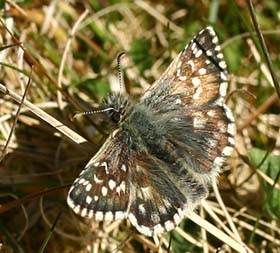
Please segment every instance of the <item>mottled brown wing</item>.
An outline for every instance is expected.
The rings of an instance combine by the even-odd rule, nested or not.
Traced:
[[[67,203],[73,210],[77,214],[83,217],[90,218],[94,218],[97,220],[107,220],[107,221],[126,218],[128,213],[129,191],[129,181],[128,168],[129,154],[127,145],[123,138],[121,131],[117,130],[112,134],[111,134],[95,156],[89,161],[84,170],[80,173],[79,177],[75,180],[68,193]]]
[[[235,128],[234,121],[231,111],[224,103],[227,89],[227,76],[226,65],[218,43],[218,39],[212,27],[207,27],[196,36],[175,59],[161,77],[147,90],[141,101],[156,115],[161,115],[162,120],[157,123],[162,124],[167,128],[169,133],[167,137],[172,144],[179,150],[185,150],[185,156],[190,167],[195,171],[201,173],[206,173],[210,180],[215,178],[224,162],[226,157],[230,155],[233,149]]]
[[[190,171],[184,171],[183,176],[180,171],[177,165],[171,166],[159,160],[150,154],[135,154],[133,158],[135,162],[131,168],[130,173],[130,200],[128,217],[132,224],[136,227],[139,232],[148,236],[156,235],[173,229],[180,223],[187,213],[193,210],[208,193],[207,185],[203,181],[203,180],[195,175]]]

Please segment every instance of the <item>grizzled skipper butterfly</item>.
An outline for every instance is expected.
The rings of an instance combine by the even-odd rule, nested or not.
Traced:
[[[134,104],[127,98],[119,94],[113,94],[104,99],[102,108],[111,108],[105,112],[109,117],[116,127],[95,156],[91,159],[70,188],[67,201],[75,213],[81,216],[98,220],[109,220],[129,219],[139,232],[148,236],[152,236],[174,229],[181,221],[186,213],[194,209],[208,194],[208,189],[211,182],[216,180],[220,170],[227,157],[231,155],[233,149],[235,128],[234,120],[231,110],[223,103],[227,92],[227,76],[226,65],[218,43],[218,39],[212,27],[207,27],[198,34],[173,61],[169,67],[155,83],[145,92],[139,103]]]

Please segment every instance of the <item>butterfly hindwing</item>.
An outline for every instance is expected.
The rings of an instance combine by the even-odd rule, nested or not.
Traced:
[[[97,220],[107,220],[122,219],[127,216],[128,198],[129,193],[128,170],[126,148],[122,143],[120,136],[117,133],[116,136],[110,136],[95,156],[91,159],[75,181],[69,191],[67,200],[68,204],[74,211],[76,213],[84,217],[90,218],[94,218]]]
[[[180,169],[175,166],[172,168],[168,167],[151,155],[138,154],[138,155],[135,161],[135,167],[131,167],[131,176],[130,197],[131,201],[129,211],[129,218],[132,224],[143,234],[150,236],[172,230],[178,225],[188,212],[192,210],[201,200],[206,197],[208,191],[203,181],[196,177],[190,172],[184,171],[183,176],[179,175],[175,172]]]

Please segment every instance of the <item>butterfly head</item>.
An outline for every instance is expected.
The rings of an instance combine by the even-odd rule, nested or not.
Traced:
[[[125,117],[127,113],[128,109],[130,105],[129,100],[125,97],[124,97],[120,94],[110,94],[110,95],[103,99],[101,107],[102,107],[106,114],[113,123],[117,124],[121,122]]]

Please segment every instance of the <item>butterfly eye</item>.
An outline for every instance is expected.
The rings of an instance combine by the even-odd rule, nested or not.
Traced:
[[[114,123],[118,123],[120,120],[121,116],[121,112],[115,111],[111,114],[111,119]]]

